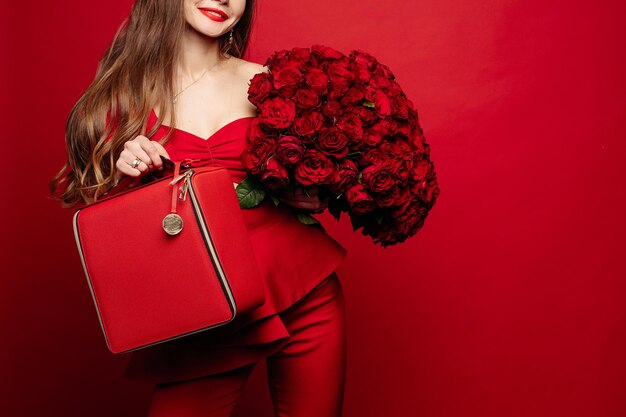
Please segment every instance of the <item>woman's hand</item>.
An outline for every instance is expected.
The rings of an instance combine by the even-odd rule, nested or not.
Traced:
[[[115,164],[116,168],[116,178],[118,182],[124,175],[134,177],[138,177],[151,171],[162,168],[162,162],[160,154],[170,159],[168,153],[160,143],[152,141],[145,136],[140,135],[135,138],[124,143],[124,148]],[[137,157],[141,162],[134,169],[131,164]]]
[[[294,193],[287,193],[286,198],[278,198],[283,202],[297,208],[311,211],[315,213],[322,212],[328,205],[328,198],[320,199],[317,188],[307,189],[307,194],[302,187],[297,187]]]

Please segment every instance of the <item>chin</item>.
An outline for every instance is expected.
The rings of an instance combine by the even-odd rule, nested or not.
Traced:
[[[204,36],[216,38],[221,36],[228,32],[221,27],[218,27],[213,25],[201,24],[188,24],[188,30],[193,31]]]

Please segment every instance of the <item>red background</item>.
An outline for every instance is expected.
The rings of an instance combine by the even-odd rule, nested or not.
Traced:
[[[359,47],[388,64],[418,109],[439,177],[441,194],[422,231],[406,244],[384,250],[351,231],[348,221],[323,217],[327,230],[350,251],[339,272],[346,294],[349,319],[349,353],[345,416],[495,416],[625,416],[626,322],[624,249],[625,69],[624,3],[619,1],[453,0],[330,2],[293,2],[262,0],[248,60],[263,62],[272,50],[321,43],[348,52]],[[94,76],[97,61],[130,7],[130,1],[92,2],[69,0],[51,5],[9,1],[0,15],[3,139],[4,272],[1,284],[1,414],[8,416],[140,416],[147,410],[149,387],[122,379],[127,356],[113,356],[106,348],[72,237],[71,214],[46,197],[47,181],[63,163],[65,122],[70,108]],[[235,415],[271,416],[269,397],[261,364],[247,386]]]

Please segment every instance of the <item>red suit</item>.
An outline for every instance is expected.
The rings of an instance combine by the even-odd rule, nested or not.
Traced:
[[[283,204],[276,207],[270,200],[254,208],[242,210],[265,286],[266,298],[265,304],[224,326],[132,352],[125,374],[126,379],[141,380],[156,384],[150,416],[166,415],[167,411],[181,417],[196,415],[191,410],[198,410],[198,415],[229,416],[227,401],[233,402],[254,365],[260,359],[267,358],[269,383],[278,415],[300,416],[309,415],[340,416],[345,374],[345,323],[343,293],[335,271],[346,255],[346,250],[320,229],[300,223],[292,209]],[[215,163],[228,169],[235,183],[242,181],[247,174],[238,158],[247,144],[247,128],[254,117],[243,117],[228,123],[207,139],[176,128],[164,147],[173,161],[188,158],[211,158]],[[160,140],[170,127],[162,125],[150,140]],[[147,125],[149,131],[158,119],[152,111]]]

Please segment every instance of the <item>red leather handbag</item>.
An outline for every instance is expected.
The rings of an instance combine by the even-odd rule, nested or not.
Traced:
[[[230,174],[223,167],[201,166],[203,160],[186,160],[174,162],[164,158],[165,167],[173,165],[173,173],[115,195],[110,195],[76,211],[73,218],[75,239],[108,348],[112,353],[125,353],[227,324],[240,314],[264,304],[265,299],[260,274],[235,192]]]

